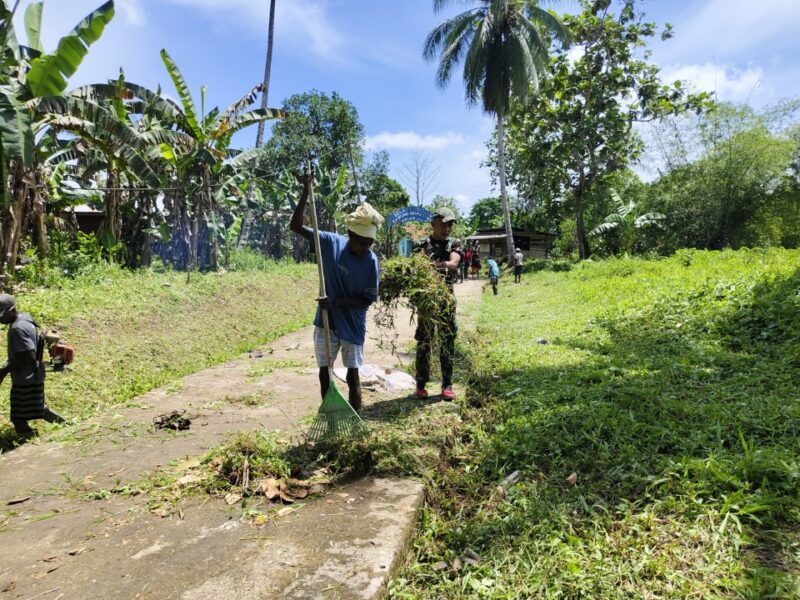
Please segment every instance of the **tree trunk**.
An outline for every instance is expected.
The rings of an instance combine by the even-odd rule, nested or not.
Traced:
[[[45,200],[37,187],[33,192],[33,208],[38,256],[42,260],[46,259],[48,255],[48,248],[47,231],[45,217]]]
[[[189,273],[197,269],[199,241],[199,226],[203,208],[202,206],[204,193],[202,191],[196,195],[193,210],[193,214],[191,220],[190,247],[190,252],[188,269]]]
[[[579,255],[579,259],[584,260],[588,258],[591,254],[588,238],[584,221],[584,211],[583,207],[579,205],[579,208],[576,209],[576,233]]]
[[[261,107],[263,109],[268,108],[268,101],[274,38],[274,31],[276,0],[271,0],[270,5],[268,33],[267,56],[266,56]],[[249,204],[252,199],[254,183],[252,180],[248,189],[247,196],[248,203],[246,207],[242,222],[237,248],[242,249],[248,244],[253,217]],[[264,121],[259,121],[257,128],[257,135],[255,147],[258,148],[262,147],[265,127]]]
[[[24,215],[24,210],[28,193],[27,174],[23,164],[17,160],[14,170],[11,194],[11,204],[3,217],[3,238],[4,264],[9,277],[14,278],[19,243],[21,236],[22,223]]]
[[[583,201],[590,186],[583,164],[578,170],[578,180],[577,185],[573,192],[575,197],[576,225],[576,235],[580,260],[588,259],[591,253],[588,237],[584,220],[584,212],[585,206]]]
[[[497,140],[498,162],[502,210],[506,235],[508,264],[513,266],[514,260],[515,248],[510,213],[508,197],[506,187],[505,150],[505,132],[504,115],[501,113],[497,113]]]
[[[208,239],[208,267],[213,270],[218,269],[218,232],[214,231],[206,225],[206,235]],[[211,177],[209,165],[204,165],[203,174],[203,183],[204,205],[208,212],[214,212],[216,207],[213,204],[213,197],[211,189]]]

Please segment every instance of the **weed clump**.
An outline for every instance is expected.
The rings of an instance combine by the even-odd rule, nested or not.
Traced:
[[[246,488],[250,480],[254,480],[263,477],[288,477],[291,473],[291,466],[287,460],[282,454],[282,449],[276,437],[264,431],[237,433],[230,442],[209,453],[204,461],[216,468],[215,485],[226,487],[230,485]]]
[[[379,293],[379,303],[375,316],[375,320],[383,335],[394,331],[397,311],[400,306],[406,306],[411,310],[411,320],[432,322],[437,332],[446,324],[445,316],[454,310],[455,299],[442,276],[433,266],[428,258],[420,253],[409,257],[396,257],[383,260],[381,267],[381,281]]]

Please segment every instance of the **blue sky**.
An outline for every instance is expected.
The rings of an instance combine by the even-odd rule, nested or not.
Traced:
[[[493,193],[487,170],[479,168],[493,124],[479,109],[465,106],[460,78],[443,91],[434,85],[435,67],[420,58],[424,37],[445,16],[432,13],[432,0],[278,0],[270,106],[278,106],[287,95],[311,90],[336,91],[355,104],[366,129],[368,149],[389,149],[393,172],[397,177],[415,147],[423,148],[440,168],[440,182],[434,192],[456,197],[465,210],[477,199]],[[261,80],[264,62],[268,0],[117,0],[117,16],[71,81],[72,86],[114,78],[122,65],[129,80],[154,88],[160,84],[166,93],[175,94],[158,54],[165,47],[178,63],[197,99],[201,85],[208,85],[210,106],[229,104]],[[659,23],[671,22],[677,37],[666,43],[653,43],[654,57],[667,81],[683,79],[699,89],[715,91],[722,100],[749,101],[759,106],[800,93],[800,37],[796,34],[800,19],[800,0],[646,0],[641,4],[649,18]],[[45,0],[43,37],[47,50],[102,0]],[[255,127],[236,138],[240,144],[254,143]],[[566,11],[576,5],[564,2],[550,5]],[[23,0],[21,10],[31,1]]]

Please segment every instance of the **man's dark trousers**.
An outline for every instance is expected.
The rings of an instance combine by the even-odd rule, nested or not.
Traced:
[[[437,329],[439,334],[438,339],[440,346],[440,364],[442,376],[442,388],[452,385],[455,350],[455,342],[457,334],[456,313],[456,307],[454,299],[451,305],[440,313],[440,320],[434,323],[426,319],[419,322],[415,336],[417,342],[416,361],[416,378],[419,389],[424,387],[430,379],[430,362],[431,344]]]

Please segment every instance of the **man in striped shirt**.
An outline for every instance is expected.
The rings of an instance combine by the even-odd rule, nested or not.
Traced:
[[[0,369],[0,384],[9,373],[12,379],[10,402],[10,418],[20,438],[30,438],[34,433],[28,424],[29,420],[43,419],[49,422],[63,423],[64,419],[46,406],[44,392],[45,369],[43,362],[44,339],[40,339],[38,327],[29,314],[17,312],[14,296],[7,294],[0,294],[0,324],[9,325],[7,339],[8,362]]]

